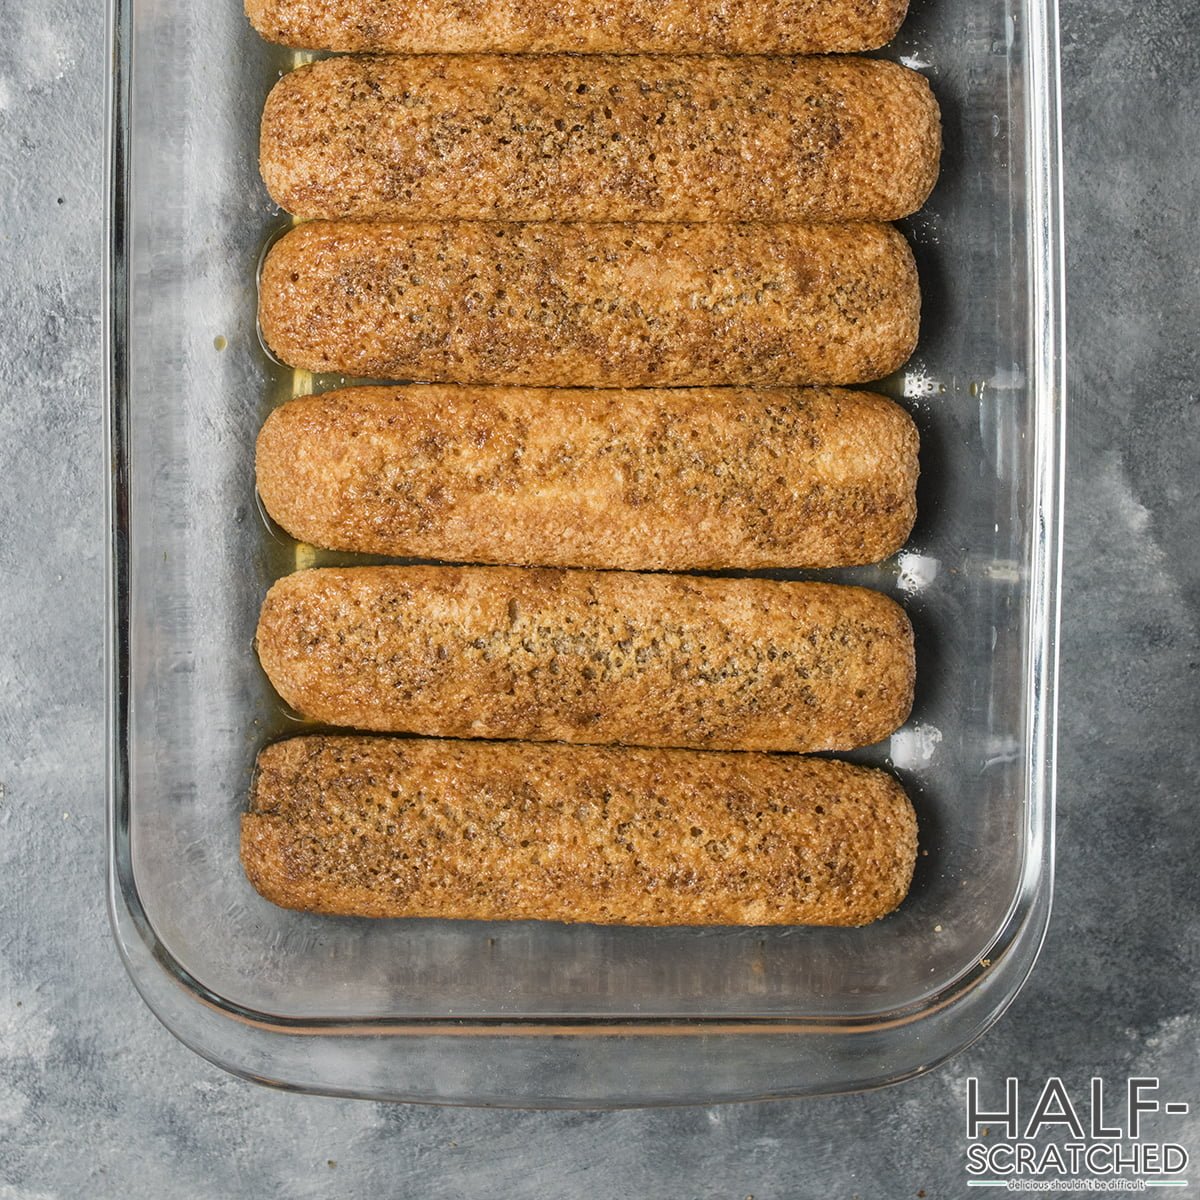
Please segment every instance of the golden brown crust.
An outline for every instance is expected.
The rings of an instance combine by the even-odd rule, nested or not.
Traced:
[[[263,116],[260,163],[269,192],[282,208],[304,218],[567,220],[575,221],[894,220],[920,209],[936,181],[940,149],[938,106],[923,76],[891,62],[853,58],[829,59],[428,55],[333,58],[302,67],[281,79],[269,96]]]
[[[301,541],[336,550],[453,561],[656,570],[839,566],[877,561],[896,551],[908,537],[915,515],[918,437],[913,421],[900,406],[874,394],[830,389],[666,389],[637,391],[413,385],[399,388],[351,388],[293,401],[274,410],[258,436],[257,485],[270,516]]]
[[[257,633],[257,650],[267,675],[285,700],[304,715],[323,723],[384,732],[718,749],[837,750],[873,743],[893,732],[907,717],[913,700],[914,662],[912,629],[901,606],[874,591],[824,584],[585,571],[416,566],[318,569],[300,572],[276,581],[264,601]]]
[[[259,317],[265,341],[284,362],[302,369],[380,379],[607,387],[714,384],[854,383],[883,377],[902,365],[917,344],[920,298],[913,253],[896,229],[882,224],[659,224],[310,222],[288,233],[271,247],[262,270]]]
[[[342,915],[510,920],[528,919],[638,925],[863,925],[892,911],[908,893],[918,838],[913,808],[898,783],[882,771],[796,756],[739,755],[528,744],[315,736],[294,738],[262,750],[249,811],[242,821],[242,861],[253,886],[270,901],[290,908]]]
[[[524,52],[568,51],[577,53],[630,52],[662,53],[797,54],[864,51],[877,48],[893,38],[905,16],[908,0],[655,0],[419,0],[246,0],[246,11],[255,28],[267,39],[300,48],[348,51],[396,51],[417,53]]]

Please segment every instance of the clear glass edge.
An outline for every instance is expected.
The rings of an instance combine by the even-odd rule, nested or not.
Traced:
[[[849,1020],[687,1018],[546,1020],[542,1018],[349,1022],[287,1019],[243,1009],[209,990],[168,953],[156,936],[140,901],[131,865],[128,803],[128,510],[126,429],[127,253],[125,216],[130,62],[130,0],[108,0],[106,41],[110,55],[106,112],[107,173],[103,275],[104,419],[108,456],[105,668],[106,686],[108,906],[117,948],[139,994],[168,1030],[196,1053],[233,1074],[289,1090],[385,1100],[494,1106],[585,1108],[711,1103],[838,1094],[886,1086],[928,1071],[978,1039],[1012,1002],[1034,966],[1048,926],[1053,888],[1058,659],[1065,447],[1065,288],[1057,0],[1025,0],[1030,117],[1025,131],[1030,177],[1031,360],[1038,403],[1034,469],[1039,529],[1032,559],[1028,660],[1029,687],[1028,852],[1013,905],[986,955],[924,1002],[907,1008]],[[384,1057],[384,1045],[411,1047],[416,1038],[437,1056],[466,1043],[475,1062],[489,1046],[501,1080],[532,1039],[550,1044],[603,1045],[651,1037],[670,1043],[702,1036],[710,1058],[748,1038],[784,1043],[754,1067],[700,1089],[678,1089],[659,1063],[639,1080],[633,1054],[625,1057],[620,1093],[576,1069],[567,1085],[540,1087],[521,1072],[500,1088],[468,1086],[435,1082],[422,1055],[399,1053],[394,1066],[406,1078],[378,1080],[366,1067]],[[906,1040],[887,1055],[861,1055],[872,1067],[856,1071],[829,1053],[833,1042],[896,1036]],[[313,1054],[314,1040],[341,1045],[337,1060]]]

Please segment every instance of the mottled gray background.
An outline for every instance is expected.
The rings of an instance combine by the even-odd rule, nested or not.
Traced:
[[[0,291],[5,352],[0,357],[0,782],[0,1200],[93,1197],[390,1196],[417,1197],[845,1197],[962,1196],[961,1117],[965,1076],[1020,1077],[1157,1074],[1194,1109],[1174,1133],[1200,1157],[1197,833],[1200,558],[1195,527],[1200,469],[1197,200],[1200,183],[1200,4],[1195,0],[1065,0],[1063,17],[1070,288],[1071,416],[1056,916],[1040,966],[1007,1017],[975,1047],[933,1075],[881,1093],[826,1101],[612,1114],[536,1114],[375,1105],[277,1094],[225,1076],[173,1041],[137,999],[111,945],[104,909],[102,651],[103,570],[100,301],[103,21],[99,0],[13,1],[0,8]]]

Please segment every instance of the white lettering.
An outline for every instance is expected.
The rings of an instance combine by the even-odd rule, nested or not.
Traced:
[[[1066,1088],[1059,1077],[1053,1075],[1046,1082],[1025,1129],[1024,1137],[1028,1139],[1036,1137],[1043,1126],[1048,1127],[1062,1126],[1068,1128],[1073,1136],[1080,1139],[1084,1138],[1084,1131]]]
[[[1157,1078],[1129,1078],[1128,1083],[1128,1137],[1136,1141],[1140,1136],[1140,1121],[1142,1113],[1157,1112],[1159,1108],[1158,1100],[1142,1100],[1141,1096],[1143,1092],[1158,1090],[1159,1082]]]
[[[1007,1136],[1015,1139],[1018,1134],[1018,1109],[1019,1091],[1018,1080],[1014,1077],[1007,1077],[1005,1089],[1005,1108],[999,1112],[985,1112],[980,1109],[979,1094],[979,1080],[970,1076],[967,1081],[967,1135],[970,1140],[980,1137],[980,1130],[983,1126],[998,1125],[1003,1127]]]
[[[1167,1173],[1180,1173],[1186,1169],[1189,1161],[1188,1153],[1181,1145],[1168,1143],[1163,1146],[1163,1171]]]
[[[1118,1126],[1104,1126],[1104,1081],[1098,1077],[1091,1077],[1091,1136],[1093,1140],[1118,1140],[1122,1134]]]

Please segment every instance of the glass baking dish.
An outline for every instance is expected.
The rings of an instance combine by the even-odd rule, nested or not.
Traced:
[[[943,107],[946,145],[942,180],[926,210],[904,225],[918,253],[924,292],[923,334],[916,358],[881,388],[910,407],[923,434],[920,518],[908,549],[884,565],[831,574],[885,590],[905,602],[918,633],[918,701],[908,726],[856,759],[891,766],[909,787],[920,816],[922,852],[911,896],[895,915],[867,929],[642,929],[324,918],[274,909],[250,890],[237,861],[238,824],[256,752],[267,740],[303,728],[270,692],[251,648],[258,603],[273,577],[300,566],[337,560],[289,541],[260,517],[253,488],[253,438],[272,402],[336,382],[293,374],[265,356],[255,332],[255,269],[266,242],[285,225],[256,176],[257,122],[268,87],[301,57],[261,42],[234,3],[197,6],[118,0],[112,13],[111,196],[108,231],[109,430],[112,474],[109,675],[111,906],[116,938],[138,990],[167,1027],[201,1054],[238,1074],[297,1089],[400,1100],[541,1106],[605,1106],[814,1095],[892,1083],[930,1068],[977,1037],[1006,1007],[1033,966],[1051,902],[1056,655],[1064,418],[1056,17],[1053,0],[918,0],[898,40],[883,53],[928,73]]]

